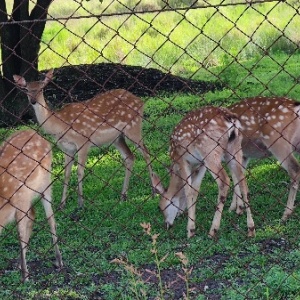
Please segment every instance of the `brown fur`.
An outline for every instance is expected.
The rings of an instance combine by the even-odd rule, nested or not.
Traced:
[[[188,226],[187,224],[188,237],[193,236],[195,231],[196,202],[202,180],[207,169],[208,169],[217,182],[219,189],[219,193],[217,203],[217,207],[210,231],[209,235],[213,237],[219,229],[220,225],[223,206],[228,193],[230,180],[221,163],[223,156],[231,172],[236,189],[237,197],[243,199],[243,203],[246,207],[247,214],[248,236],[255,236],[254,224],[248,200],[248,190],[242,167],[241,137],[238,129],[240,125],[236,116],[226,109],[215,107],[205,107],[189,113],[186,116],[175,128],[171,138],[170,156],[173,165],[170,184],[167,190],[163,188],[158,177],[155,178],[156,187],[161,195],[160,207],[164,215],[167,227],[173,225],[175,217],[187,207],[188,213]]]
[[[282,218],[283,221],[287,220],[294,210],[294,204],[299,185],[300,175],[300,165],[293,153],[300,152],[300,121],[299,114],[300,110],[299,103],[291,99],[280,97],[256,97],[246,99],[229,107],[230,110],[239,116],[242,127],[241,128],[243,137],[242,146],[244,157],[243,165],[245,169],[250,158],[263,158],[272,155],[277,158],[281,165],[289,174],[291,181],[290,190],[287,203]],[[238,205],[239,200],[234,197],[232,202],[231,209],[235,209]]]
[[[21,268],[23,281],[27,280],[29,275],[26,260],[26,253],[35,215],[33,206],[33,199],[38,196],[42,196],[42,201],[50,227],[56,254],[56,263],[58,267],[63,267],[62,259],[57,244],[56,226],[51,203],[51,169],[52,155],[50,143],[40,136],[33,130],[27,130],[25,131],[20,131],[14,134],[5,141],[0,150],[0,232],[5,225],[10,222],[15,220],[17,223],[21,252]]]
[[[65,205],[67,194],[68,184],[75,155],[78,154],[78,202],[81,207],[83,203],[82,181],[84,177],[84,173],[85,165],[89,149],[94,146],[100,147],[105,144],[114,144],[116,148],[120,151],[125,163],[125,177],[122,190],[122,198],[126,199],[129,181],[132,170],[135,157],[125,141],[125,137],[134,143],[142,153],[146,161],[149,172],[152,180],[152,172],[150,156],[148,150],[142,140],[142,129],[143,103],[140,98],[123,89],[112,90],[102,94],[97,95],[91,99],[84,102],[67,104],[58,111],[51,111],[44,99],[43,90],[53,76],[53,70],[50,70],[43,81],[31,82],[27,82],[22,76],[14,75],[14,79],[17,85],[26,90],[27,96],[35,111],[39,123],[46,132],[54,136],[58,144],[65,154],[65,176],[63,196],[62,195],[61,206]]]

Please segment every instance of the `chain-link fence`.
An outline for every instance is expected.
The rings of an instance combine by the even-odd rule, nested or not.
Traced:
[[[300,167],[293,153],[299,151],[299,49],[299,1],[83,1],[6,1],[0,3],[2,74],[0,85],[1,103],[1,141],[5,140],[0,151],[0,224],[1,228],[0,299],[300,299],[298,186]],[[36,195],[42,195],[42,201],[34,200]],[[50,230],[45,218],[44,209],[50,225]]]

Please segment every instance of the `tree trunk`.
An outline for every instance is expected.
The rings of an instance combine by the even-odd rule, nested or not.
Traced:
[[[33,113],[29,108],[28,101],[25,99],[24,94],[19,94],[13,82],[13,74],[19,74],[24,75],[29,80],[36,80],[38,76],[38,58],[40,47],[40,41],[45,27],[48,8],[53,0],[38,0],[33,10],[29,14],[29,0],[15,0],[11,19],[9,19],[6,8],[5,1],[0,1],[0,28],[1,42],[2,68],[3,72],[0,81],[0,126],[12,126],[20,123],[25,119],[33,117]]]

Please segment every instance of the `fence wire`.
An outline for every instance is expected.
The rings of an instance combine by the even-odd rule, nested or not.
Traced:
[[[300,21],[298,1],[89,1],[72,0],[68,5],[61,1],[50,1],[48,11],[46,2],[34,1],[30,4],[34,9],[25,17],[18,14],[28,2],[8,1],[0,6],[1,61],[0,104],[2,117],[0,159],[0,224],[1,228],[0,293],[2,299],[300,299],[299,238],[299,211],[297,206],[300,165],[293,153],[299,151],[299,45],[298,26]],[[37,48],[37,58],[25,52]],[[13,27],[18,33],[6,39]],[[51,187],[47,184],[51,173]],[[44,205],[46,217],[40,204]]]

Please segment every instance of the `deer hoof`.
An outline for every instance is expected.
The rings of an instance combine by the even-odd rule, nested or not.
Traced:
[[[170,230],[168,229],[172,228],[173,225],[167,222],[166,221],[165,226],[166,230]]]
[[[256,234],[255,227],[250,227],[252,228],[248,228],[248,237],[253,237],[254,238]]]
[[[192,229],[188,230],[188,238],[191,238],[195,236],[195,229]]]
[[[127,194],[122,194],[121,197],[122,202],[123,201],[127,201]]]
[[[218,230],[214,228],[212,229],[211,229],[209,233],[209,237],[216,240],[217,238],[217,234]]]

